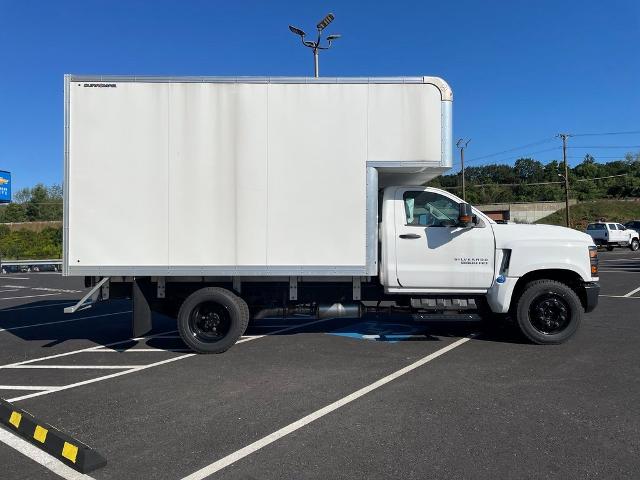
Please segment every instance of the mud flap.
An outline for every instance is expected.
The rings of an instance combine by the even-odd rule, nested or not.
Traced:
[[[132,329],[132,335],[134,338],[144,335],[152,330],[152,312],[150,303],[152,298],[153,292],[152,285],[148,278],[134,278],[132,289],[133,310]]]

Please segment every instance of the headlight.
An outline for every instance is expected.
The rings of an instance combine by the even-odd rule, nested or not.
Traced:
[[[589,246],[589,254],[591,274],[592,277],[597,277],[598,275],[598,257],[597,246],[593,245],[594,246]]]

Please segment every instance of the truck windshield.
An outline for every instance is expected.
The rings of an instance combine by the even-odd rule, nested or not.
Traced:
[[[406,217],[406,225],[415,226],[435,226],[439,227],[448,226],[452,226],[456,224],[459,211],[459,207],[457,203],[447,197],[433,192],[415,191],[408,191],[404,193],[404,201]]]

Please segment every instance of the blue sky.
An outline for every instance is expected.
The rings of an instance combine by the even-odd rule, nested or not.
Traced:
[[[332,11],[337,18],[327,31],[344,34],[332,50],[321,55],[321,76],[373,76],[436,75],[447,79],[454,91],[454,136],[472,138],[466,157],[474,165],[492,161],[512,162],[517,156],[558,146],[555,141],[474,162],[474,158],[552,137],[561,130],[574,133],[640,130],[640,3],[636,0],[584,1],[353,1],[346,2],[258,1],[104,1],[98,0],[66,1],[0,0],[0,169],[13,171],[14,190],[40,182],[49,184],[62,181],[63,74],[220,75],[312,75],[312,56],[286,28],[290,22],[310,32],[325,13]],[[640,145],[640,135],[574,138],[570,145]],[[628,149],[575,149],[569,152],[576,157],[589,151],[604,161]],[[533,155],[543,161],[558,157],[558,150]]]

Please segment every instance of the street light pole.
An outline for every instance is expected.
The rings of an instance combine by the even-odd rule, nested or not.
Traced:
[[[328,13],[316,26],[318,34],[316,42],[305,40],[306,33],[302,30],[296,27],[289,25],[289,28],[291,32],[301,37],[301,41],[304,46],[312,49],[314,57],[314,75],[317,79],[319,76],[319,50],[327,50],[332,47],[332,42],[342,36],[337,34],[328,35],[326,38],[327,42],[327,46],[321,46],[321,38],[323,30],[334,20],[335,16],[331,13]]]
[[[568,167],[566,151],[567,145],[567,140],[570,135],[568,134],[562,133],[557,135],[562,139],[563,145],[563,152],[564,174],[565,200],[565,221],[566,227],[570,228],[570,217],[569,194],[569,186]]]
[[[462,197],[466,202],[466,187],[465,174],[464,155],[464,151],[471,140],[471,138],[465,142],[461,137],[456,144],[457,148],[459,148],[460,152],[461,165],[462,183]]]

